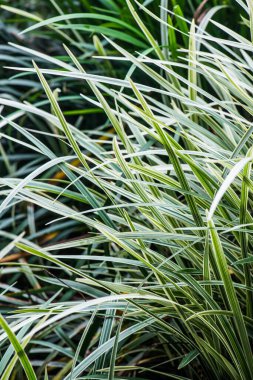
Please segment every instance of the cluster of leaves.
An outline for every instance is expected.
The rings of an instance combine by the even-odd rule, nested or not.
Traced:
[[[204,11],[205,4],[162,1],[110,0],[49,2],[31,2],[25,10],[21,1],[14,6],[2,5],[7,25],[15,25],[15,44],[1,46],[4,62],[11,67],[1,68],[4,82],[1,92],[0,147],[1,151],[0,226],[1,245],[0,322],[0,379],[95,379],[122,380],[129,377],[136,379],[218,379],[247,380],[253,378],[252,331],[253,314],[252,275],[253,250],[252,231],[252,126],[253,104],[252,98],[253,4],[239,0],[225,7],[215,4]],[[223,21],[224,11],[237,16]],[[12,79],[7,82],[6,77],[11,73]]]

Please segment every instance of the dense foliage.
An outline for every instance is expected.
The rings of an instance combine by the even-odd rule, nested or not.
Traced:
[[[0,288],[0,379],[50,379],[54,380],[95,379],[215,379],[248,380],[253,378],[253,323],[252,265],[253,261],[252,164],[253,4],[251,0],[215,1],[123,0],[13,1],[2,1],[0,32],[1,78],[0,161],[1,165],[0,244],[1,277]]]

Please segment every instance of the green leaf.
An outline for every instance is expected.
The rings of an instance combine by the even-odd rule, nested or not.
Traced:
[[[191,351],[186,355],[184,357],[181,361],[178,367],[178,369],[181,369],[185,367],[191,363],[199,354],[198,350],[193,350]]]
[[[15,351],[26,374],[28,380],[37,380],[34,370],[22,346],[13,332],[11,328],[7,323],[3,317],[4,316],[0,315],[0,325],[7,335]]]

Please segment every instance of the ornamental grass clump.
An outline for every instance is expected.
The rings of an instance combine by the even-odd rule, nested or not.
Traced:
[[[18,379],[17,369],[22,366],[23,379],[123,379],[130,377],[137,379],[215,379],[248,380],[253,378],[252,331],[253,321],[252,268],[253,258],[252,173],[251,169],[253,157],[252,42],[253,30],[251,2],[237,4],[246,31],[244,36],[215,20],[222,7],[216,6],[204,15],[198,24],[170,11],[162,4],[163,13],[153,13],[148,6],[135,0],[126,0],[127,7],[135,22],[131,25],[136,31],[136,53],[126,47],[122,37],[102,32],[100,50],[93,59],[106,68],[107,74],[89,71],[89,61],[65,40],[65,59],[19,45],[19,51],[32,57],[30,65],[11,68],[16,75],[28,76],[40,85],[41,98],[32,103],[2,98],[1,136],[11,146],[34,155],[32,161],[1,179],[1,216],[4,224],[1,236],[9,242],[1,251],[3,280],[7,282],[0,296],[11,305],[0,320],[2,330],[0,341],[3,354],[0,364],[1,379]],[[55,28],[60,34],[69,31],[82,34],[81,14],[63,14],[33,24],[22,33],[39,32],[44,27]],[[97,111],[97,119],[72,118],[65,110],[69,98],[84,116],[86,107]],[[62,95],[53,85],[56,77],[58,86],[77,82],[81,93]],[[162,43],[153,36],[144,21],[148,16],[161,31]],[[15,221],[17,233],[9,232],[9,218]],[[14,253],[18,259],[11,261],[5,260]],[[125,69],[124,77],[118,68],[121,64]]]

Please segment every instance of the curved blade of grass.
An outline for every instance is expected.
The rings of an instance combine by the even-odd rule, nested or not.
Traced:
[[[245,363],[248,368],[249,372],[248,376],[253,375],[253,370],[252,353],[248,335],[246,329],[244,320],[240,306],[234,286],[232,280],[228,271],[228,267],[226,259],[220,239],[212,219],[209,219],[208,224],[210,230],[210,234],[212,243],[212,247],[214,255],[221,277],[223,281],[227,299],[228,301],[234,316],[238,335],[241,343],[241,346],[245,356]]]
[[[0,324],[2,328],[6,333],[9,339],[15,350],[15,351],[19,358],[21,364],[27,376],[27,379],[32,380],[37,380],[34,370],[22,346],[18,340],[14,333],[7,323],[4,318],[0,314]]]

